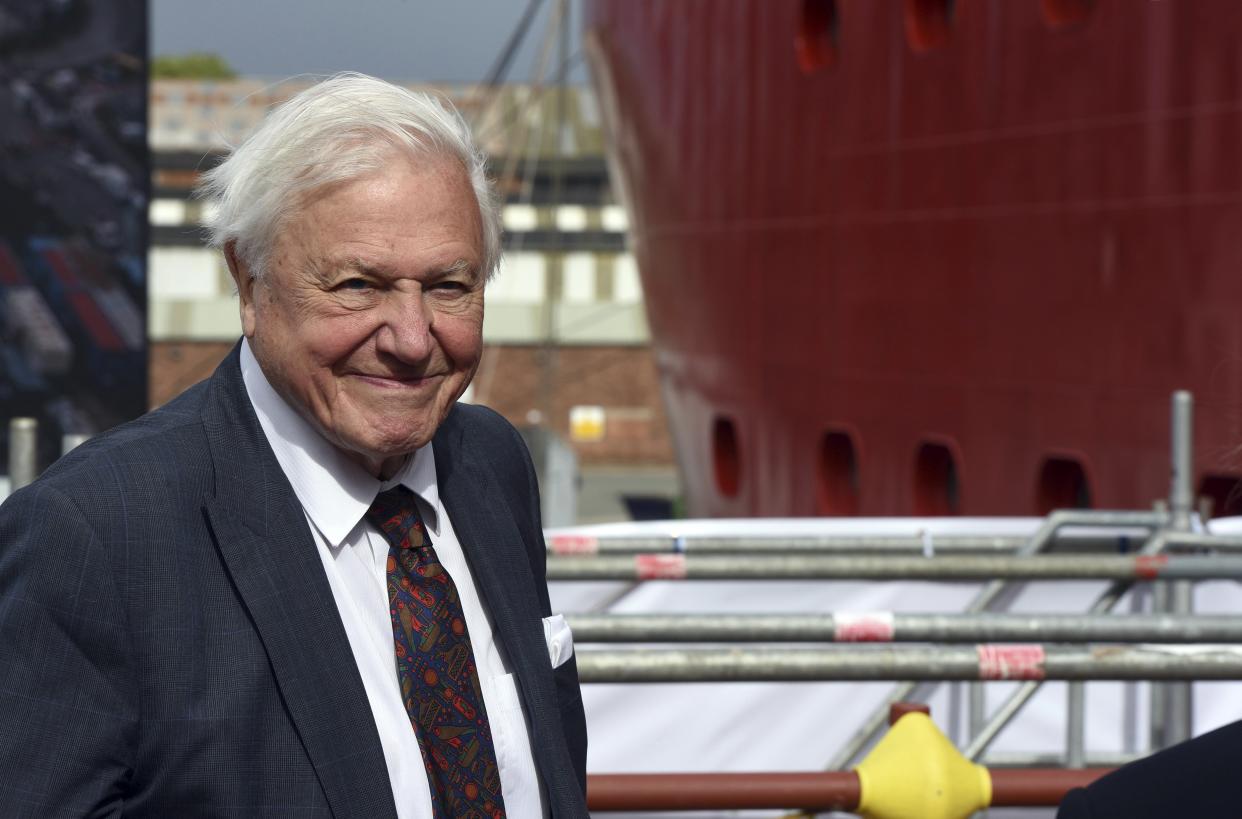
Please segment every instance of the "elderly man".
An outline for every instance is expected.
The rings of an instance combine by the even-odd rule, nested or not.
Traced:
[[[214,375],[166,406],[89,443],[0,507],[0,808],[2,816],[251,817],[584,817],[586,727],[568,631],[549,609],[536,479],[516,431],[487,409],[457,404],[480,360],[484,286],[499,256],[499,211],[464,123],[436,100],[361,75],[341,75],[312,87],[273,112],[256,133],[204,179],[204,191],[216,204],[210,230],[237,283],[244,337]]]

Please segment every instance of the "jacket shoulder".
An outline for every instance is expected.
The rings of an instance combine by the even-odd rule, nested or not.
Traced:
[[[445,455],[449,461],[465,456],[480,467],[489,470],[498,481],[521,527],[529,536],[529,548],[542,559],[543,545],[538,481],[527,444],[517,429],[506,418],[487,406],[458,403],[442,425],[436,437],[437,465]]]
[[[171,495],[183,493],[185,489],[208,489],[211,479],[211,461],[200,413],[206,390],[205,382],[191,388],[169,404],[94,437],[53,463],[32,485],[14,494],[11,500],[18,500],[22,494],[39,487],[53,489],[74,500],[86,514],[117,505],[140,504],[146,496],[156,495],[160,504],[168,504]],[[202,492],[190,491],[196,498]]]
[[[485,405],[458,403],[445,421],[445,426],[458,428],[464,433],[476,439],[480,435],[493,436],[499,441],[521,441],[520,435],[515,427],[499,413]]]
[[[461,446],[475,451],[506,481],[519,480],[523,481],[534,472],[528,447],[521,433],[506,419],[496,411],[483,405],[457,404],[442,426],[443,440],[454,446]]]

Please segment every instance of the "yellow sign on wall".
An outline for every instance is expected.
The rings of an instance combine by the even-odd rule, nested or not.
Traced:
[[[605,411],[602,406],[594,405],[577,405],[570,408],[570,436],[573,441],[580,442],[595,442],[603,440],[605,432]]]

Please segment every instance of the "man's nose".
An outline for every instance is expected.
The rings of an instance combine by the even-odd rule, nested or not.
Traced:
[[[380,352],[392,355],[400,360],[411,363],[421,361],[428,356],[433,346],[432,329],[434,314],[429,308],[423,292],[395,293],[381,309],[385,310],[384,320],[377,336],[377,346]]]

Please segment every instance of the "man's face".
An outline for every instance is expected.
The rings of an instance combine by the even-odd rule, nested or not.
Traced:
[[[409,453],[427,443],[472,378],[480,359],[484,284],[482,231],[478,205],[467,175],[458,161],[422,156],[416,162],[399,158],[380,172],[328,188],[312,198],[279,232],[264,279],[252,282],[243,267],[231,259],[241,298],[243,329],[264,372],[276,390],[334,444],[378,476],[388,477]]]

